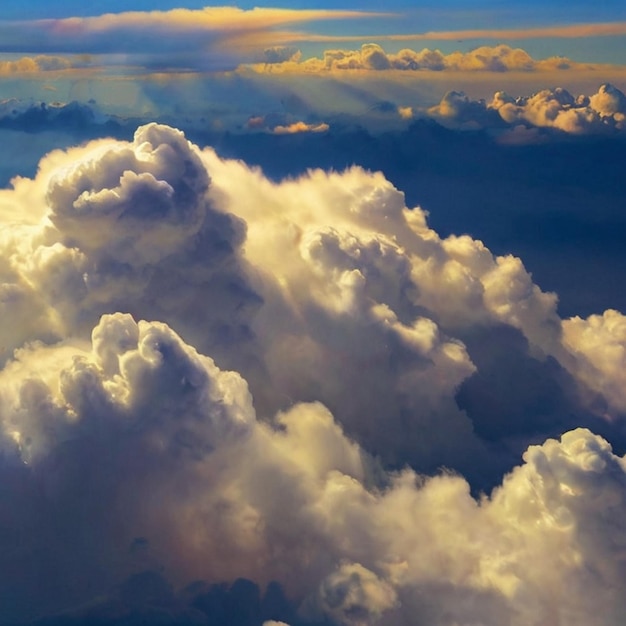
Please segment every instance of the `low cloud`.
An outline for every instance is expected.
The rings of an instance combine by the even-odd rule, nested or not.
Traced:
[[[496,93],[490,102],[472,100],[462,92],[449,91],[438,105],[429,109],[428,113],[436,119],[453,127],[478,128],[487,128],[508,125],[516,129],[521,125],[538,128],[550,128],[573,134],[605,133],[626,129],[626,95],[612,84],[602,84],[596,93],[590,96],[582,95],[576,97],[564,88],[544,89],[532,95],[515,98],[502,91]],[[521,131],[515,130],[518,136]]]

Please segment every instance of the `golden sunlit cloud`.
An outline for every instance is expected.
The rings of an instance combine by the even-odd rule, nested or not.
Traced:
[[[426,48],[420,51],[405,48],[396,53],[388,53],[376,43],[366,43],[356,50],[333,49],[325,50],[321,58],[312,58],[301,61],[297,56],[283,62],[255,64],[247,67],[261,73],[292,72],[320,73],[349,70],[400,71],[472,71],[501,72],[516,71],[527,72],[564,70],[590,68],[589,64],[576,63],[564,57],[555,57],[537,60],[521,48],[513,48],[504,44],[493,46],[482,46],[465,53],[457,51],[446,55],[439,51]]]
[[[0,75],[18,75],[24,73],[31,74],[41,72],[64,70],[72,67],[73,63],[68,59],[63,57],[40,55],[35,57],[28,57],[26,56],[16,60],[0,60]]]
[[[57,32],[101,32],[124,28],[162,28],[168,31],[189,30],[195,31],[200,29],[213,31],[267,28],[293,23],[334,19],[345,19],[390,16],[388,13],[342,10],[305,10],[274,8],[255,8],[247,10],[229,6],[207,7],[201,10],[177,9],[166,11],[152,11],[148,12],[134,11],[81,18],[75,17],[56,20],[41,20],[35,23],[41,24]]]
[[[222,35],[258,32],[288,24],[303,23],[312,21],[384,17],[390,14],[373,12],[338,10],[303,10],[272,8],[255,8],[247,11],[236,7],[207,7],[201,10],[179,9],[146,12],[134,11],[90,17],[77,17],[15,22],[0,22],[4,51],[33,46],[68,49],[74,47],[82,49],[97,48],[103,45],[103,37],[114,38],[105,42],[107,49],[135,47],[137,42],[130,41],[129,35],[138,36],[143,41],[155,35],[166,36],[169,42],[180,35],[199,34]]]
[[[315,124],[306,124],[305,122],[299,121],[286,126],[280,125],[275,127],[272,132],[275,134],[292,134],[306,132],[312,132],[317,133],[329,131],[329,125],[325,123]]]
[[[581,38],[603,36],[619,36],[626,35],[626,22],[615,22],[611,23],[592,23],[534,28],[508,29],[472,29],[448,31],[429,31],[421,33],[353,35],[340,36],[324,35],[309,35],[305,33],[290,33],[291,41],[295,42],[302,41],[320,43],[359,41],[415,41],[438,40],[488,39],[503,40],[515,40],[537,38]]]

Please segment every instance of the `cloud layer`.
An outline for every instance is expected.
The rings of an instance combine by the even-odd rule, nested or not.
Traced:
[[[609,445],[623,446],[625,316],[615,310],[584,319],[560,320],[555,295],[541,291],[517,257],[495,255],[468,235],[442,238],[429,227],[425,211],[406,208],[404,195],[380,174],[354,167],[342,172],[311,171],[304,176],[273,183],[259,170],[191,144],[181,131],[154,123],[138,129],[132,141],[104,139],[45,156],[34,179],[21,178],[0,194],[0,259],[3,365],[0,375],[0,473],[6,512],[0,519],[0,548],[3,558],[1,612],[11,620],[28,619],[80,605],[84,620],[101,610],[139,617],[161,588],[162,610],[188,620],[214,620],[227,593],[247,595],[246,607],[260,602],[259,587],[279,610],[254,613],[259,619],[344,625],[384,623],[480,624],[617,623],[624,611],[626,463]],[[116,587],[115,604],[84,604]],[[213,584],[242,578],[256,582],[217,588]],[[608,112],[606,89],[594,102]]]
[[[340,10],[306,10],[271,8],[257,8],[245,10],[232,6],[214,6],[196,10],[181,8],[164,11],[131,11],[94,16],[12,22],[8,21],[0,22],[1,53],[27,52],[82,54],[119,54],[132,55],[135,62],[157,67],[165,66],[202,69],[232,69],[240,60],[254,58],[254,55],[281,39],[281,30],[287,26],[315,21],[357,19],[381,17],[381,13]]]
[[[544,89],[530,96],[515,98],[502,91],[496,93],[490,102],[470,100],[463,92],[452,91],[447,93],[438,105],[429,109],[428,113],[440,121],[458,127],[472,128],[495,127],[504,123],[517,129],[521,127],[551,128],[568,133],[577,134],[607,133],[626,129],[626,95],[616,87],[608,83],[600,86],[597,92],[591,96],[581,95],[576,97],[564,88]]]

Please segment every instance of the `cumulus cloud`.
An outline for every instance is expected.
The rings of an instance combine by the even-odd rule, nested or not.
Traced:
[[[377,622],[384,613],[395,606],[397,602],[396,590],[384,581],[379,579],[374,573],[358,564],[343,563],[334,572],[324,579],[317,594],[311,601],[313,607],[309,609],[329,618],[335,623],[348,625],[355,624],[367,624]]]
[[[314,170],[300,177],[274,183],[259,170],[196,147],[177,129],[152,123],[138,129],[132,141],[104,139],[45,156],[34,179],[18,178],[2,195],[0,254],[2,368],[0,372],[0,475],[10,516],[0,516],[1,583],[0,610],[12,620],[25,620],[85,602],[114,588],[118,615],[165,596],[162,610],[189,620],[228,615],[226,597],[241,597],[257,620],[298,624],[317,619],[336,624],[474,623],[521,626],[561,621],[614,625],[623,613],[626,486],[626,463],[603,438],[580,426],[594,413],[608,436],[618,434],[623,416],[623,316],[615,311],[587,319],[560,320],[556,296],[541,290],[516,256],[494,256],[483,243],[466,235],[441,238],[429,225],[424,210],[406,207],[404,195],[381,174],[354,167],[342,172]],[[247,578],[231,587],[211,586]],[[472,496],[482,486],[491,495]]]
[[[301,57],[301,51],[296,48],[285,46],[273,46],[265,49],[263,52],[264,62],[269,63],[297,62]]]
[[[624,382],[624,365],[626,361],[626,318],[619,311],[607,310],[601,315],[591,315],[586,320],[576,317],[564,321],[564,342],[567,349],[578,357],[576,363],[578,374],[592,390],[599,392],[612,409],[624,413],[626,409],[626,400]]]
[[[616,87],[608,83],[600,86],[597,92],[591,96],[581,95],[576,97],[564,88],[544,89],[530,96],[513,97],[502,91],[496,92],[490,102],[472,100],[462,92],[451,91],[447,93],[439,104],[429,109],[428,113],[443,123],[458,127],[473,128],[496,127],[506,124],[518,129],[520,125],[539,128],[552,128],[572,134],[605,133],[626,128],[625,124],[626,96]]]
[[[418,51],[407,48],[401,50],[397,53],[388,53],[377,43],[365,43],[358,50],[334,49],[325,50],[321,59],[316,57],[304,60],[294,57],[272,65],[262,64],[247,66],[259,72],[293,71],[298,72],[323,72],[339,70],[369,70],[380,71],[391,70],[414,71],[444,71],[527,72],[565,70],[581,66],[565,58],[559,57],[537,60],[533,59],[525,50],[502,44],[495,46],[482,46],[465,53],[458,51],[448,54],[426,48]]]
[[[463,621],[520,625],[572,618],[613,625],[625,609],[623,597],[625,536],[620,523],[626,504],[626,460],[614,455],[606,441],[582,428],[528,449],[523,461],[490,496],[475,501],[464,478],[448,475],[422,480],[410,470],[388,476],[386,486],[376,488],[371,478],[374,465],[357,445],[348,440],[322,405],[296,405],[272,426],[256,421],[246,382],[236,373],[220,371],[211,359],[198,354],[164,324],[134,321],[128,314],[104,316],[94,331],[90,346],[34,346],[21,352],[1,374],[5,460],[12,454],[31,468],[25,482],[38,481],[44,489],[21,490],[23,508],[44,512],[69,532],[47,534],[54,543],[44,575],[80,580],[78,590],[84,594],[89,584],[100,588],[111,574],[132,570],[134,553],[126,547],[146,543],[163,569],[175,581],[248,577],[260,581],[276,578],[300,607],[300,621],[322,616],[337,624],[410,623],[417,616],[435,625]],[[137,580],[125,589],[129,602],[146,603],[153,593]],[[34,553],[21,554],[20,570],[42,566]],[[216,605],[195,603],[210,615]],[[7,553],[17,563],[19,550]]]
[[[216,341],[228,342],[225,332],[231,325],[228,319],[236,309],[241,312],[257,298],[247,287],[237,268],[235,252],[245,236],[245,224],[236,217],[214,211],[205,197],[210,178],[200,159],[180,132],[165,127],[149,126],[140,131],[132,143],[101,140],[65,154],[58,153],[49,165],[43,164],[37,181],[32,184],[22,181],[47,209],[47,215],[29,243],[19,242],[19,235],[7,234],[7,246],[30,246],[30,259],[14,263],[13,267],[33,291],[33,310],[41,310],[42,299],[50,308],[47,317],[49,330],[64,336],[72,329],[90,327],[101,314],[120,307],[138,314],[153,311],[157,299],[160,318],[167,320],[180,307],[187,308],[190,320],[200,305],[197,292],[191,285],[203,285],[225,292],[202,323],[214,326]],[[228,301],[232,309],[228,314],[222,307]],[[59,307],[65,311],[60,318],[54,311]],[[232,341],[239,331],[232,331]]]

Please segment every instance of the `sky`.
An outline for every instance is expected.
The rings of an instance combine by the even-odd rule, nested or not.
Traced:
[[[626,10],[622,2],[498,2],[345,2],[243,3],[209,7],[194,2],[43,2],[29,0],[0,8],[0,416],[0,626],[165,625],[177,626],[480,626],[621,625],[626,611],[626,302],[625,290]]]

